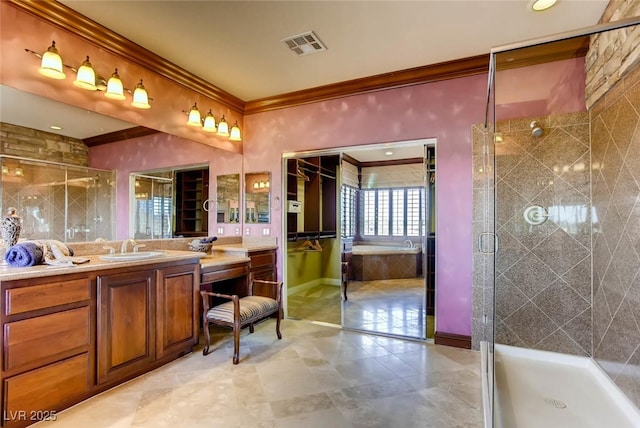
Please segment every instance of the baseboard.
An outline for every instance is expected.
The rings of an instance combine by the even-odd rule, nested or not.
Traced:
[[[341,285],[340,279],[332,278],[320,278],[301,284],[297,285],[293,287],[287,287],[287,295],[292,296],[305,291],[318,285],[324,284],[328,285],[337,286]]]
[[[449,346],[466,349],[472,349],[472,341],[471,336],[461,335],[456,334],[448,333],[435,332],[434,339],[434,344],[439,345]]]

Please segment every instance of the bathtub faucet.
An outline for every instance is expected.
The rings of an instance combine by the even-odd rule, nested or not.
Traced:
[[[409,248],[414,248],[414,245],[412,241],[410,240],[406,240],[403,242],[407,244]]]

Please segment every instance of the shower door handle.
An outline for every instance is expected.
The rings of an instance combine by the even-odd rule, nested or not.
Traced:
[[[489,232],[483,232],[478,235],[478,251],[482,254],[494,254],[498,249],[498,237],[495,233]],[[493,249],[489,251],[485,251],[484,249],[484,245],[485,239],[483,239],[484,236],[488,236],[493,237]]]

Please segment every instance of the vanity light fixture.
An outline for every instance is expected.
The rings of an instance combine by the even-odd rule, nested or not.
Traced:
[[[193,105],[189,110],[182,110],[182,113],[188,116],[186,123],[188,126],[199,127],[203,130],[210,133],[215,133],[219,136],[224,137],[229,137],[229,141],[242,141],[240,128],[237,119],[230,130],[229,125],[223,114],[218,124],[210,108],[203,120],[203,118],[195,101]]]
[[[52,45],[42,54],[41,59],[41,65],[39,69],[40,74],[51,78],[60,80],[66,78],[66,75],[63,70],[63,65],[61,57],[55,45],[55,41],[52,41]]]
[[[217,130],[215,119],[211,110],[211,108],[205,117],[204,121],[203,130],[209,132],[216,132]]]
[[[111,76],[107,83],[107,88],[105,93],[105,97],[112,99],[120,100],[124,100],[126,98],[124,94],[124,89],[123,84],[118,74],[117,67],[114,72]]]
[[[97,74],[89,60],[89,55],[78,69],[63,63],[62,59],[53,40],[51,45],[42,55],[32,50],[25,48],[25,51],[41,59],[41,65],[39,68],[39,73],[47,77],[61,80],[67,78],[63,68],[67,68],[76,73],[76,78],[73,83],[76,86],[85,89],[95,91],[105,91],[105,96],[112,99],[121,100],[126,99],[125,92],[131,94],[133,98],[132,106],[137,108],[146,109],[150,108],[149,100],[153,100],[149,96],[141,80],[136,86],[133,91],[124,87],[116,68],[108,82],[104,78]]]
[[[96,81],[96,74],[89,60],[89,56],[87,56],[85,61],[81,65],[77,71],[77,76],[73,83],[74,85],[83,89],[91,90],[95,91],[97,88],[95,83]]]
[[[134,107],[142,109],[149,109],[150,107],[148,94],[143,84],[142,78],[138,84],[137,84],[133,93],[133,100],[131,104]]]
[[[192,126],[202,127],[201,116],[200,112],[197,107],[197,103],[194,103],[189,112],[188,115],[187,125]]]
[[[241,132],[237,122],[236,120],[230,131],[230,134],[229,139],[232,141],[241,141]]]
[[[225,116],[223,115],[218,124],[218,130],[217,135],[222,136],[228,137],[230,136],[229,132],[229,128],[228,124],[225,119]]]

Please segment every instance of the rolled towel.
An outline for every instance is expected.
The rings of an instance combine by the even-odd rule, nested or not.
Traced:
[[[73,263],[70,257],[74,255],[73,250],[64,243],[60,241],[51,239],[44,240],[37,240],[33,242],[41,249],[43,256],[43,263],[45,264],[59,266],[71,266]]]
[[[27,267],[43,263],[43,251],[35,242],[26,241],[25,242],[19,243],[9,248],[5,254],[4,259],[11,267]]]

